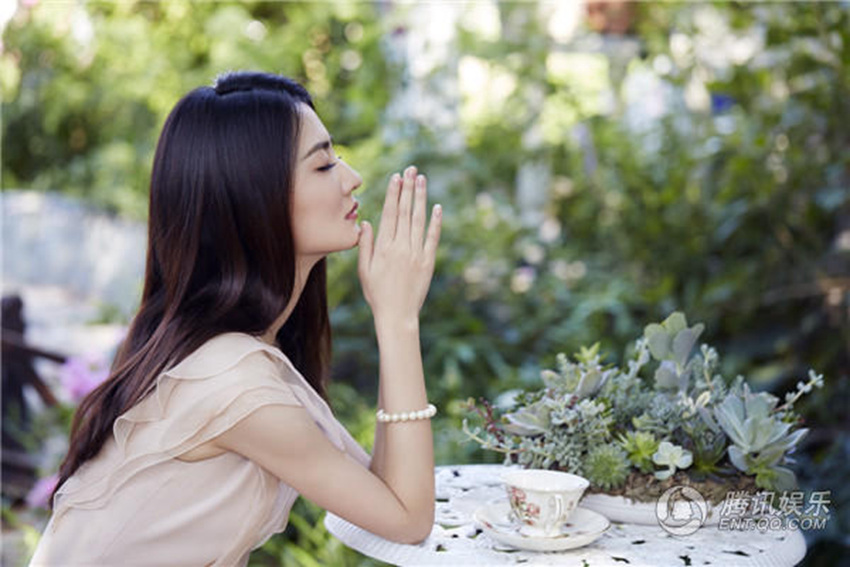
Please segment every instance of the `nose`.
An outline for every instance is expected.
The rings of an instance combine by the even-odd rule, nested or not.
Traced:
[[[344,187],[344,191],[347,195],[359,188],[363,184],[363,179],[357,171],[346,162],[342,162],[343,167],[345,168],[346,174],[343,181]]]

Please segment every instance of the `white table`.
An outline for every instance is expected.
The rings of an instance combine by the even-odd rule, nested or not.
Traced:
[[[418,545],[408,545],[391,542],[364,530],[330,513],[325,516],[327,530],[348,546],[367,556],[396,565],[561,565],[581,567],[614,566],[618,567],[695,566],[793,566],[802,560],[807,550],[800,530],[776,531],[720,531],[715,527],[704,526],[694,534],[678,537],[669,534],[660,527],[617,523],[613,522],[607,532],[590,545],[575,550],[544,553],[514,550],[495,542],[477,528],[471,516],[478,507],[499,498],[507,498],[498,475],[506,468],[499,465],[460,465],[436,467],[436,502],[435,526],[428,539]]]

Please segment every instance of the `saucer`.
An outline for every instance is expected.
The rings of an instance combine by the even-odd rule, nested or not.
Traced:
[[[475,511],[474,518],[476,522],[488,536],[498,542],[517,549],[536,551],[559,551],[581,547],[589,544],[601,536],[608,528],[610,523],[604,516],[583,507],[577,507],[572,513],[567,523],[562,527],[560,534],[549,537],[532,537],[521,534],[517,525],[509,518],[510,506],[507,501],[485,505]]]

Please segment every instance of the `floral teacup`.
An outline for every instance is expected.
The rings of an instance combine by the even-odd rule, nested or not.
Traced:
[[[519,532],[523,535],[531,537],[551,537],[559,534],[561,527],[565,524],[589,485],[589,481],[582,477],[564,472],[545,470],[514,470],[502,474],[502,479],[505,483],[511,508],[511,514],[520,525]]]

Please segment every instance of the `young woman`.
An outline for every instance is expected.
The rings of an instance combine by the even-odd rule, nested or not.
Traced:
[[[353,191],[363,183],[356,171],[339,158],[306,90],[290,79],[264,73],[240,72],[221,76],[213,87],[198,88],[180,100],[166,121],[156,151],[150,188],[149,244],[142,302],[107,380],[81,403],[73,424],[70,449],[62,466],[51,515],[31,565],[246,565],[250,551],[284,528],[297,494],[387,540],[420,543],[431,531],[434,509],[433,444],[419,342],[418,316],[430,285],[441,227],[440,205],[435,206],[426,230],[426,179],[411,166],[390,179],[376,237],[367,221],[357,224]],[[358,273],[365,298],[372,309],[380,354],[379,411],[372,457],[365,453],[333,416],[325,400],[331,339],[326,294],[326,254],[359,246]]]

